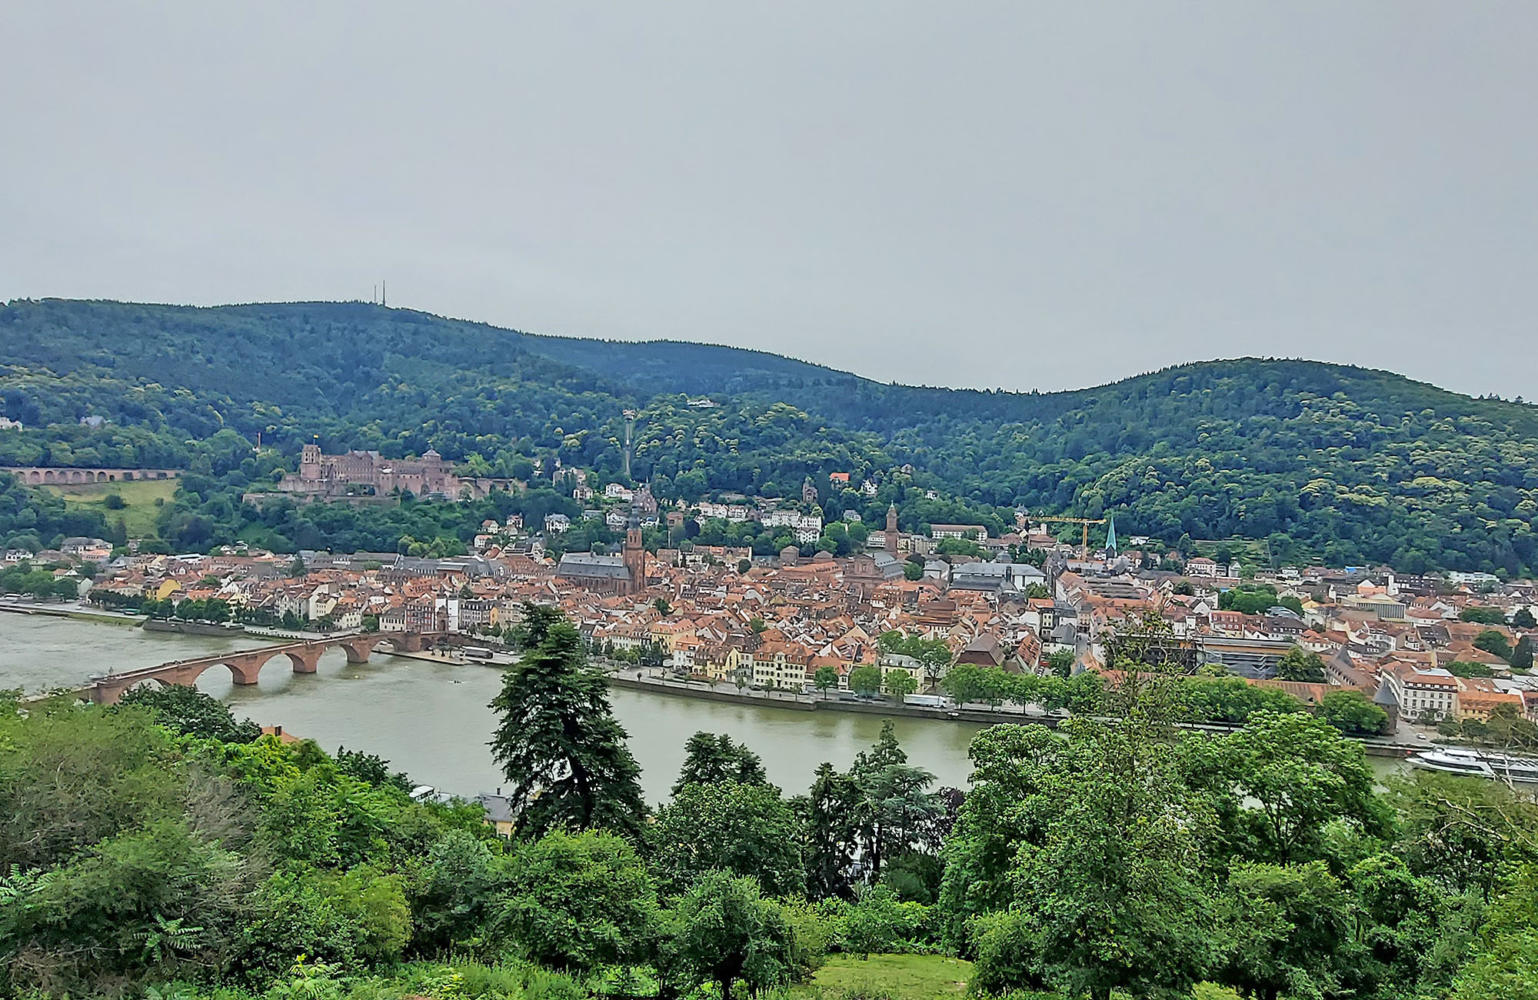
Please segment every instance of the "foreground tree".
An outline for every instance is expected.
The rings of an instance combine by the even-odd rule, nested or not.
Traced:
[[[648,832],[653,866],[665,893],[683,892],[706,871],[717,870],[757,877],[766,892],[779,897],[799,893],[803,887],[803,867],[799,848],[802,838],[797,818],[774,787],[764,784],[742,784],[729,779],[700,784],[687,784],[675,790],[673,801],[662,809]]]
[[[691,784],[711,784],[727,781],[748,785],[768,783],[761,758],[746,745],[735,743],[728,734],[714,734],[699,730],[685,743],[685,759],[678,778],[671,791],[676,797],[684,787]]]
[[[166,775],[180,773],[170,739],[163,730],[147,724],[149,716],[142,711],[79,710],[63,700],[29,706],[25,716],[14,710],[0,718],[0,868],[13,865],[24,869],[49,867],[120,833],[176,813],[184,797],[184,788]]]
[[[611,834],[554,832],[519,848],[511,863],[508,880],[511,892],[504,906],[505,919],[516,942],[533,962],[568,971],[590,971],[601,965],[627,963],[638,957],[655,909],[655,893],[648,872],[630,844]]]
[[[481,837],[464,830],[452,830],[428,849],[424,865],[414,882],[412,902],[413,946],[418,953],[443,954],[457,948],[476,954],[495,953],[505,942],[508,921],[504,920],[509,861]]]
[[[1302,713],[1256,712],[1246,728],[1223,738],[1217,748],[1227,772],[1224,815],[1231,819],[1233,837],[1243,845],[1240,853],[1250,859],[1284,864],[1326,857],[1325,829],[1334,822],[1377,837],[1387,832],[1389,819],[1383,803],[1374,794],[1374,779],[1361,745],[1348,739],[1327,722]]]
[[[758,884],[752,878],[735,878],[724,872],[708,872],[678,902],[674,915],[676,934],[673,944],[679,960],[692,974],[691,979],[716,983],[722,1000],[731,1000],[733,987],[740,982],[753,994],[789,981],[795,973],[793,932],[777,904],[762,897]]]
[[[1276,1000],[1283,992],[1290,996],[1326,996],[1338,989],[1339,964],[1349,947],[1356,914],[1355,898],[1322,861],[1289,868],[1265,864],[1236,864],[1229,873],[1227,886],[1220,900],[1219,954],[1215,977],[1244,995],[1263,1000]]]
[[[261,727],[249,720],[236,720],[229,708],[217,699],[189,685],[176,685],[166,687],[142,686],[128,691],[119,704],[147,708],[153,713],[156,722],[175,732],[202,738],[234,743],[249,743],[261,735]]]
[[[856,815],[860,800],[860,790],[849,775],[839,772],[828,762],[819,766],[805,803],[804,848],[807,888],[813,898],[849,898],[853,893],[852,870],[857,844],[855,834]]]
[[[1210,966],[1213,924],[1210,890],[1204,879],[1199,841],[1206,822],[1200,802],[1181,782],[1170,745],[1148,738],[1141,726],[1126,724],[1112,727],[1074,721],[1066,724],[1072,764],[1043,776],[1044,793],[1056,806],[1039,843],[1022,843],[1011,879],[1013,909],[989,923],[980,941],[974,988],[998,992],[1039,981],[1071,995],[1107,1000],[1115,988],[1137,996],[1184,996]]]
[[[512,788],[509,797],[519,835],[533,839],[553,830],[607,829],[633,840],[638,839],[645,812],[637,765],[625,742],[626,732],[613,717],[605,677],[587,662],[578,632],[563,620],[552,622],[543,616],[537,624],[526,618],[530,646],[517,667],[507,672],[502,690],[490,704],[501,718],[490,745]]]
[[[973,762],[972,789],[962,804],[954,829],[944,843],[945,864],[939,907],[943,940],[951,948],[968,955],[975,944],[971,939],[973,919],[990,912],[1007,909],[1014,897],[1010,877],[1021,846],[1043,844],[1048,825],[1057,812],[1046,787],[1050,776],[1069,764],[1068,740],[1051,729],[1036,726],[998,725],[982,731],[974,739],[968,752]]]

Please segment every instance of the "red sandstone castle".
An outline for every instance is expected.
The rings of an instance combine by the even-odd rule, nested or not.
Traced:
[[[398,490],[420,496],[441,495],[456,499],[465,485],[439,453],[430,449],[418,459],[385,459],[376,451],[352,451],[336,455],[324,455],[317,444],[303,445],[298,473],[285,475],[276,487],[277,491],[321,497],[336,497],[359,493],[370,487],[377,495],[388,495]]]

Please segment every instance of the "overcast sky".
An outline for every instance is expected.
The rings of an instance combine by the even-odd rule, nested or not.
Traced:
[[[391,303],[538,332],[627,339],[678,338],[761,348],[903,382],[1043,390],[1093,384],[1182,361],[1251,354],[1312,357],[1388,368],[1466,392],[1538,396],[1538,2],[1071,2],[545,3],[74,3],[52,0],[0,8],[0,298],[71,296],[211,304],[235,301],[366,298],[384,277]]]

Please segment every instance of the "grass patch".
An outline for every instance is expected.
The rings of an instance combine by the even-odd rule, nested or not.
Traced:
[[[121,517],[129,538],[156,538],[156,518],[162,508],[154,502],[158,499],[169,505],[177,488],[178,480],[167,479],[85,484],[47,485],[41,487],[63,497],[67,507],[98,512],[111,524]],[[108,509],[106,505],[108,495],[120,495],[125,505],[121,510]]]
[[[942,955],[872,955],[867,961],[848,954],[831,954],[810,985],[801,987],[791,995],[806,997],[826,996],[835,997],[857,988],[885,994],[896,1000],[923,1000],[964,995],[972,973],[972,963]]]

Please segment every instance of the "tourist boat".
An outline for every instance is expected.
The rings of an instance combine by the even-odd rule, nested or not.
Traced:
[[[1498,752],[1456,747],[1445,747],[1418,753],[1409,758],[1411,765],[1418,768],[1446,773],[1463,774],[1519,783],[1538,783],[1538,758],[1515,756]]]

